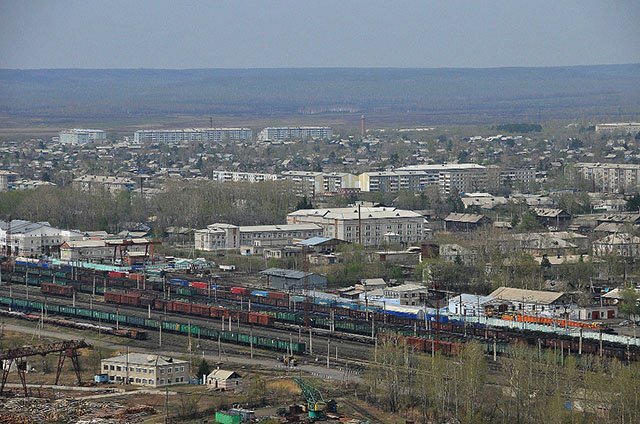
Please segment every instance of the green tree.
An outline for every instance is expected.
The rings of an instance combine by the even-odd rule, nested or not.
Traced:
[[[633,212],[637,212],[640,211],[640,194],[637,193],[626,199],[626,204],[625,206],[627,211]]]
[[[211,368],[209,364],[206,360],[206,359],[202,358],[202,359],[198,365],[197,374],[198,379],[203,377],[201,376],[206,376],[211,372]]]
[[[517,227],[518,230],[523,231],[532,231],[542,229],[543,227],[536,218],[531,212],[527,212],[522,215],[521,220]]]
[[[620,312],[624,314],[628,317],[635,315],[636,317],[640,315],[640,296],[634,287],[630,286],[625,288],[621,292],[621,297]]]

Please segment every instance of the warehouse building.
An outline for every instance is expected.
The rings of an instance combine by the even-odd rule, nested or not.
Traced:
[[[327,278],[321,275],[307,272],[277,268],[270,268],[260,272],[260,273],[268,278],[270,288],[279,290],[292,291],[302,291],[307,287],[312,290],[323,289],[327,287]]]

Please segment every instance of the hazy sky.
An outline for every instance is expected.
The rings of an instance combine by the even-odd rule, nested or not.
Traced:
[[[461,67],[544,66],[640,62],[640,1],[554,0],[477,0],[459,1],[399,0],[243,1],[186,1],[170,0],[136,1],[0,0],[0,68],[169,68],[322,67]]]

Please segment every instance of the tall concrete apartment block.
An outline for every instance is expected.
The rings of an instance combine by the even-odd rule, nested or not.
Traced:
[[[575,165],[578,173],[582,178],[592,183],[595,191],[619,193],[624,193],[637,192],[640,188],[640,165],[634,164],[594,163],[579,163]]]
[[[103,130],[91,129],[67,129],[69,130],[64,130],[59,133],[59,142],[63,144],[71,144],[75,145],[82,144],[105,141],[106,139],[106,134]]]
[[[188,141],[216,142],[229,141],[248,141],[252,140],[252,130],[248,128],[190,128],[186,129],[152,130],[137,130],[134,134],[134,142],[151,142],[168,143]]]
[[[351,190],[359,188],[359,178],[353,174],[336,172],[329,173],[306,171],[285,171],[281,173],[281,178],[293,183],[293,189],[296,195],[300,197],[310,197],[331,193],[337,193],[343,190]]]
[[[371,192],[421,191],[431,186],[439,187],[444,194],[450,194],[462,192],[471,192],[485,189],[487,185],[487,167],[475,164],[439,164],[437,165],[417,165],[398,168],[394,171],[366,172],[360,175],[360,190]]]
[[[640,125],[639,121],[634,123],[613,123],[597,124],[595,128],[597,134],[636,134],[640,132]]]
[[[327,139],[333,137],[333,131],[331,127],[309,126],[305,126],[303,127],[269,127],[265,128],[259,133],[257,137],[259,141],[273,141],[293,139]]]

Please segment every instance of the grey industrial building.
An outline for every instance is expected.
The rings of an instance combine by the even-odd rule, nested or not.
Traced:
[[[269,283],[269,287],[273,289],[295,291],[301,291],[307,287],[310,289],[323,289],[327,287],[327,278],[321,275],[307,272],[276,268],[270,268],[261,272],[261,274],[267,276]]]

